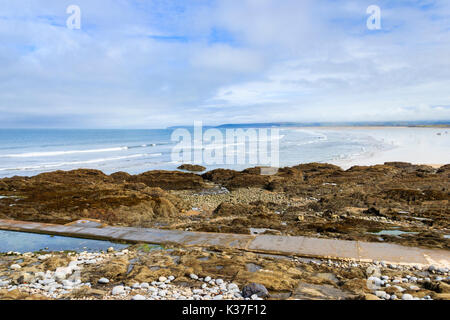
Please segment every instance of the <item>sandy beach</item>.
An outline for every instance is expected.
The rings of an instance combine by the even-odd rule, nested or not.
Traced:
[[[308,129],[320,131],[350,132],[356,134],[371,136],[375,140],[384,143],[386,148],[376,151],[363,153],[350,159],[329,161],[346,169],[354,165],[369,165],[382,164],[386,162],[401,161],[416,164],[423,164],[438,167],[444,164],[450,163],[450,128],[446,127],[386,127],[382,126],[378,127],[371,126],[365,127],[309,127]],[[306,129],[304,128],[298,127],[297,129]]]

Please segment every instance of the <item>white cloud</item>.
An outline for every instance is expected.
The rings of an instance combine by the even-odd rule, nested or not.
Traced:
[[[382,31],[371,32],[366,29],[366,8],[374,1],[326,1],[225,0],[188,2],[142,1],[77,1],[82,11],[82,30],[69,30],[65,27],[66,5],[59,1],[23,1],[0,1],[0,125],[5,126],[147,127],[189,124],[195,119],[206,123],[270,121],[321,121],[450,119],[450,92],[450,6],[448,1],[421,1],[419,6],[407,1],[378,1],[382,11]]]

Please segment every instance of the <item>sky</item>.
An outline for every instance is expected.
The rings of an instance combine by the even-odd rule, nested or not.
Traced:
[[[120,0],[0,0],[0,128],[159,128],[178,125],[192,125],[195,120],[210,125],[228,123],[277,122],[314,122],[450,120],[450,0],[340,0]],[[381,10],[381,29],[369,31],[367,7],[377,5]],[[81,11],[80,29],[69,29],[66,22],[72,14],[65,12],[70,5],[77,5]]]

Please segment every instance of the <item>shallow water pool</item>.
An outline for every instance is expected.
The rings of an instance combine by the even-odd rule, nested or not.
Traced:
[[[0,252],[4,253],[10,251],[23,253],[25,252],[48,251],[74,251],[78,252],[85,251],[106,251],[110,246],[117,250],[124,249],[130,245],[124,244],[120,244],[107,241],[87,239],[39,234],[0,230]]]
[[[402,235],[405,234],[418,234],[418,232],[409,232],[398,230],[382,230],[382,231],[374,233],[371,234],[378,235],[382,235],[397,236],[397,237]]]

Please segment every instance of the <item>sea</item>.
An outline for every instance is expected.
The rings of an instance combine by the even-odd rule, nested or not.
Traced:
[[[221,162],[195,161],[192,155],[191,161],[174,157],[174,150],[180,146],[180,139],[174,139],[174,132],[181,128],[129,130],[85,129],[0,129],[0,178],[16,176],[31,176],[46,172],[58,170],[70,170],[82,168],[97,169],[107,174],[120,171],[136,174],[151,170],[173,170],[183,163],[193,163],[203,165],[208,169],[225,168],[240,170],[258,165],[267,164],[248,161]],[[269,133],[275,128],[252,128],[259,130],[268,130],[268,137],[258,133],[256,137],[249,138],[246,143],[250,143],[251,139],[264,140],[276,149],[280,167],[312,162],[333,163],[345,168],[355,164],[369,163],[372,158],[380,162],[409,160],[413,162],[416,152],[420,162],[443,163],[450,163],[450,136],[447,128],[338,128],[312,127],[276,128],[277,135]],[[203,141],[201,149],[223,149],[225,154],[229,153],[230,147],[236,147],[239,153],[239,142],[217,141],[211,139]],[[226,130],[237,130],[232,128],[214,128],[226,137]],[[245,148],[246,157],[250,159],[251,148]],[[193,128],[184,128],[190,133],[194,136]],[[192,143],[192,149],[197,148]],[[383,153],[388,157],[382,158]]]

